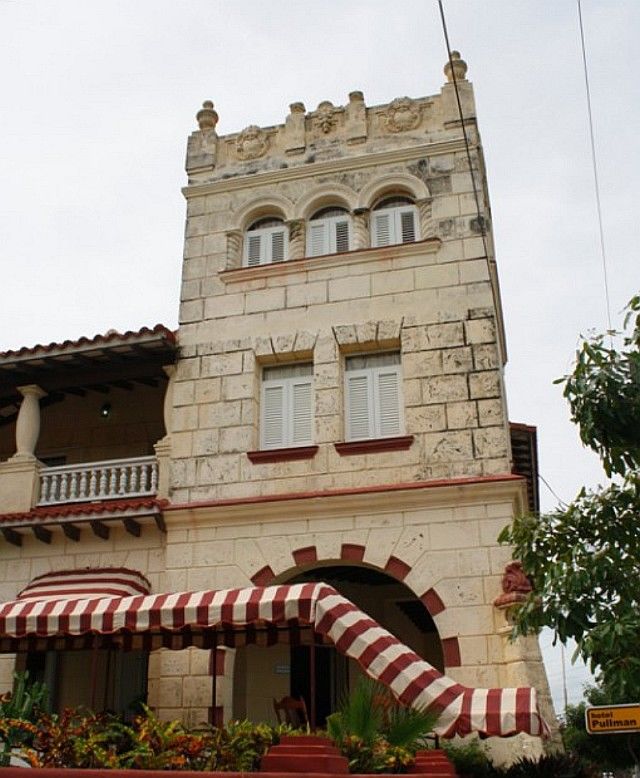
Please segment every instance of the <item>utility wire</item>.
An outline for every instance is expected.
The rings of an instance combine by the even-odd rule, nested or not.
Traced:
[[[461,103],[458,85],[452,58],[452,55],[442,0],[438,0],[440,14],[445,42],[451,74],[462,131],[467,159],[469,166],[476,209],[485,255],[488,261],[489,257],[484,219],[481,211],[480,204],[479,194],[474,173],[467,130],[465,124]]]
[[[562,500],[548,482],[538,470],[538,476],[539,478],[558,502],[560,506],[564,508],[568,507],[567,503]]]
[[[584,31],[581,7],[581,0],[577,0],[577,5],[581,45],[584,74],[587,103],[589,129],[596,204],[599,229],[600,246],[602,262],[608,329],[610,333],[613,330],[610,305],[607,266],[604,235],[601,205],[598,170],[594,135],[592,109]]]

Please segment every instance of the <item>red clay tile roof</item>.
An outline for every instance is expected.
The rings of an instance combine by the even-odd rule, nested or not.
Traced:
[[[27,512],[0,514],[0,524],[29,524],[39,521],[49,521],[57,519],[69,518],[75,516],[80,517],[88,515],[121,513],[128,511],[150,509],[161,509],[170,503],[167,499],[147,497],[122,499],[44,506],[37,507]]]
[[[40,354],[46,354],[53,351],[64,351],[89,346],[113,345],[119,343],[128,343],[154,335],[162,336],[171,343],[176,343],[176,333],[161,324],[156,324],[153,328],[143,327],[139,330],[122,333],[111,331],[103,335],[99,334],[91,338],[83,337],[76,340],[66,340],[61,343],[38,344],[32,347],[23,347],[17,350],[10,350],[0,353],[0,359],[16,357],[34,356]]]

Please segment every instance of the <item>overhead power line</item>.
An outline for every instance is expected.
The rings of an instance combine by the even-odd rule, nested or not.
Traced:
[[[611,333],[613,329],[610,306],[607,265],[600,195],[599,179],[594,134],[590,87],[588,70],[584,31],[581,6],[581,0],[577,0],[577,5],[581,46],[586,94],[592,163],[597,214],[599,230],[600,248],[601,254],[608,329]]]

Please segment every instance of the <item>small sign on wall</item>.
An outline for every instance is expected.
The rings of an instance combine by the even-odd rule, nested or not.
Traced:
[[[586,708],[585,715],[587,732],[591,734],[611,734],[640,731],[640,704],[628,704],[626,705],[596,706]]]
[[[274,667],[275,674],[280,675],[290,675],[290,665],[286,664],[279,664]]]

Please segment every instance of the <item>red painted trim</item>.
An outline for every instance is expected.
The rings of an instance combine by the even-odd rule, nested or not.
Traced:
[[[157,324],[152,328],[144,327],[136,331],[127,331],[123,333],[113,332],[104,335],[99,334],[90,338],[82,337],[76,340],[66,340],[60,343],[52,342],[46,345],[38,344],[32,347],[23,347],[17,350],[11,350],[0,352],[0,359],[5,359],[11,357],[22,357],[36,355],[42,352],[46,353],[55,350],[61,350],[70,351],[77,348],[95,345],[122,343],[131,343],[138,339],[143,339],[152,335],[159,335],[174,345],[177,341],[176,333],[161,324]]]
[[[245,452],[250,461],[255,464],[272,463],[278,462],[311,459],[315,457],[319,448],[318,444],[313,446],[295,447],[272,449],[260,450]]]
[[[365,547],[357,544],[342,544],[341,549],[341,559],[345,560],[361,562],[363,560],[365,552]]]
[[[411,566],[394,556],[391,556],[387,562],[384,569],[386,572],[398,580],[403,581],[411,570]]]
[[[214,667],[215,676],[218,677],[224,676],[225,672],[225,664],[226,652],[219,648],[215,648],[213,653],[215,654]]]
[[[291,501],[356,495],[450,487],[460,487],[484,483],[519,482],[526,481],[524,477],[508,473],[496,475],[443,479],[371,486],[329,490],[321,490],[265,495],[246,498],[233,498],[218,500],[197,501],[186,503],[178,503],[163,507],[163,512],[211,507],[225,507],[229,506]]]
[[[461,666],[461,657],[458,637],[443,638],[441,642],[442,646],[445,669],[448,667],[457,667]]]
[[[337,453],[341,456],[346,456],[373,453],[385,452],[408,449],[412,444],[414,439],[413,435],[403,436],[337,443],[334,446]]]
[[[431,588],[422,595],[421,595],[420,599],[423,603],[432,617],[436,616],[440,613],[445,610],[445,606],[441,598],[433,588]]]
[[[275,579],[275,575],[270,566],[266,565],[258,571],[251,577],[251,581],[257,586],[267,586]]]
[[[303,565],[316,562],[318,560],[317,551],[315,546],[308,546],[292,552],[292,555],[297,565]]]
[[[127,499],[116,498],[109,500],[36,507],[29,512],[0,514],[0,522],[6,523],[13,522],[26,522],[30,520],[42,520],[87,515],[93,515],[123,512],[129,510],[154,509],[162,509],[168,505],[168,500],[151,497],[142,497]]]

